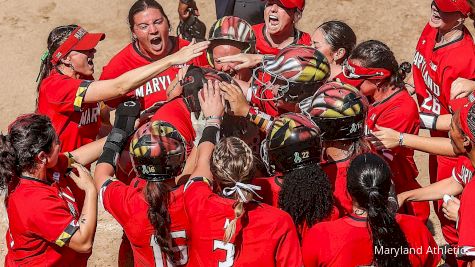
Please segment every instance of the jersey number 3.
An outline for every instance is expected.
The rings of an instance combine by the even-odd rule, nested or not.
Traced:
[[[232,267],[234,263],[235,248],[234,244],[230,243],[224,243],[223,241],[215,240],[214,239],[213,250],[213,251],[220,250],[224,250],[226,253],[226,260],[218,263],[218,267]]]
[[[164,263],[164,255],[161,250],[160,246],[156,242],[154,235],[151,235],[150,246],[152,247],[155,261],[155,267],[175,266],[179,266],[184,265],[188,262],[188,255],[187,246],[183,245],[175,247],[172,247],[173,253],[180,252],[180,259],[174,262],[168,257],[166,257],[167,266]],[[181,231],[171,232],[172,239],[187,239],[185,230]],[[172,259],[175,260],[177,259]]]

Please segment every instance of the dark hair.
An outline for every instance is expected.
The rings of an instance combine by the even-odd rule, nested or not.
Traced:
[[[64,43],[71,34],[79,25],[72,24],[70,25],[66,25],[57,27],[52,30],[48,36],[47,43],[47,50],[45,53],[46,57],[42,57],[40,69],[37,79],[37,91],[39,95],[40,86],[43,79],[49,76],[50,73],[54,66],[51,62],[52,56],[55,51]],[[37,99],[37,105],[38,103],[38,97]]]
[[[377,253],[374,251],[378,247],[402,249],[410,247],[404,234],[396,221],[394,214],[389,211],[388,206],[388,200],[391,184],[391,171],[387,163],[380,156],[370,153],[366,153],[356,157],[350,164],[347,175],[347,189],[353,200],[363,209],[367,210],[368,222],[373,243],[373,259],[377,266],[383,267],[386,266],[410,266],[408,255],[403,253],[396,256],[391,254]]]
[[[324,37],[327,42],[331,47],[334,52],[341,48],[345,49],[345,56],[340,60],[343,61],[349,57],[356,44],[357,39],[355,34],[351,27],[342,21],[332,20],[333,21],[328,21],[321,24],[317,29],[321,29],[324,33]]]
[[[8,135],[0,134],[0,190],[8,189],[8,193],[14,190],[18,182],[17,176],[24,172],[32,172],[37,166],[37,162],[35,158],[40,152],[50,153],[54,143],[57,142],[58,138],[49,118],[43,115],[35,114],[27,114],[19,117],[11,123],[8,129]]]
[[[350,56],[351,59],[356,59],[360,60],[363,67],[370,68],[382,68],[387,70],[391,72],[392,74],[388,82],[389,84],[403,89],[405,85],[404,80],[407,74],[411,73],[411,64],[407,62],[403,62],[400,66],[398,63],[393,53],[387,45],[379,41],[375,40],[370,40],[361,43],[355,47],[353,51]]]
[[[173,258],[171,231],[170,229],[171,219],[168,210],[169,199],[170,193],[171,188],[166,184],[162,182],[152,182],[148,181],[144,193],[145,198],[149,206],[148,213],[148,218],[154,229],[154,238],[155,240],[162,250],[167,255],[171,258]]]
[[[154,8],[159,10],[166,20],[169,27],[170,28],[171,27],[169,18],[168,17],[164,11],[163,7],[156,1],[154,0],[137,0],[131,7],[129,10],[128,17],[128,21],[131,32],[133,32],[134,22],[134,17],[136,14],[146,10],[149,8]]]
[[[309,228],[316,223],[321,221],[326,218],[331,214],[333,207],[333,192],[332,187],[325,172],[321,168],[318,164],[314,163],[298,169],[293,170],[284,174],[282,187],[279,196],[278,204],[281,209],[289,213],[296,225],[302,225],[305,221]]]

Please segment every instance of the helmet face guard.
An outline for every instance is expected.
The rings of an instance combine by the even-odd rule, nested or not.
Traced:
[[[275,101],[280,99],[284,97],[289,90],[290,82],[283,77],[277,75],[270,72],[265,69],[264,65],[254,69],[252,75],[252,82],[253,86],[262,87],[264,90],[253,90],[254,97],[262,101]],[[272,98],[266,97],[267,91],[271,91],[273,96]],[[264,79],[265,75],[271,76],[267,83]],[[278,87],[276,95],[272,89],[274,87]]]

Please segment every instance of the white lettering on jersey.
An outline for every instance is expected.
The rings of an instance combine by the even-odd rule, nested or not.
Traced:
[[[464,166],[462,166],[461,172],[457,174],[458,178],[466,185],[472,178],[473,174],[469,169]]]
[[[87,125],[92,123],[96,123],[100,114],[100,110],[99,103],[96,107],[92,108],[88,108],[85,110],[81,111],[81,118],[79,124],[79,126],[82,126]]]
[[[423,78],[425,84],[428,89],[437,96],[440,96],[440,86],[435,83],[429,75],[429,73],[427,69],[427,63],[424,57],[417,51],[414,56],[413,65],[421,71]],[[432,68],[438,69],[437,68],[437,66],[431,62],[430,64]]]
[[[171,83],[171,79],[169,75],[165,76],[162,76],[156,77],[150,80],[146,83],[135,90],[135,95],[138,97],[144,97],[160,91],[166,91],[167,87]],[[144,91],[145,88],[145,93]]]

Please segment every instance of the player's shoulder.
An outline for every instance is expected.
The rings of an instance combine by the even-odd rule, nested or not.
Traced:
[[[263,38],[263,31],[265,24],[266,23],[259,23],[261,24],[256,24],[252,26],[252,29],[257,39]]]
[[[21,210],[34,209],[41,208],[47,206],[40,203],[49,202],[54,202],[58,201],[60,197],[60,193],[57,187],[50,185],[34,181],[21,180],[19,184],[15,189],[10,195],[8,201],[8,206],[17,206],[21,208]]]
[[[283,229],[287,229],[293,227],[295,227],[292,219],[288,213],[278,208],[269,205],[264,203],[258,203],[256,202],[252,204],[255,207],[249,210],[250,216],[253,214],[260,218],[261,223],[268,224],[270,228],[273,225],[279,228]]]

